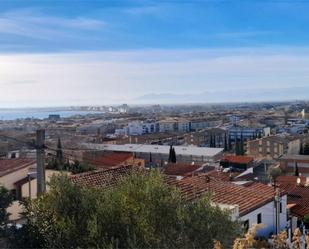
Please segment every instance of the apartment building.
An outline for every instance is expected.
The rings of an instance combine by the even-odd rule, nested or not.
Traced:
[[[228,143],[228,132],[226,129],[222,128],[210,128],[208,129],[202,130],[195,132],[189,133],[184,135],[185,144],[188,145],[193,145],[201,147],[210,147],[223,148],[225,147],[225,143]]]
[[[159,131],[163,133],[166,132],[178,132],[182,133],[189,132],[191,129],[191,123],[189,120],[180,118],[169,118],[171,119],[167,119],[159,121]]]
[[[281,135],[275,135],[262,138],[250,141],[247,142],[247,154],[251,156],[263,158],[276,159],[284,155],[288,155],[299,154],[300,148],[300,139],[294,137],[294,136],[285,135],[279,134]]]
[[[127,129],[128,135],[138,135],[149,134],[154,133],[159,131],[159,124],[155,122],[147,122],[135,121],[129,123]]]
[[[210,119],[204,118],[206,119],[192,119],[191,122],[191,131],[197,131],[209,128],[216,127],[222,125],[223,121],[222,120],[214,119]]]
[[[242,139],[247,140],[251,140],[255,138],[260,137],[269,136],[270,134],[270,128],[268,127],[252,127],[236,126],[232,126],[228,129],[229,135],[229,139],[234,142],[238,139],[244,138]]]

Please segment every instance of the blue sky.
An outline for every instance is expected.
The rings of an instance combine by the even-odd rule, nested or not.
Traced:
[[[232,91],[265,94],[255,100],[272,100],[272,95],[284,89],[285,93],[279,94],[279,98],[288,99],[309,98],[300,91],[292,91],[293,88],[304,89],[309,88],[309,45],[309,1],[267,0],[230,1],[198,0],[105,0],[40,0],[34,1],[0,0],[0,106],[32,106],[118,103],[124,101],[131,103],[164,101],[169,102],[167,96],[171,95],[171,99],[185,99],[189,102],[199,96],[199,101],[207,100],[216,101],[215,96],[219,91],[224,98],[218,100],[235,101],[229,98],[227,92]],[[247,101],[245,93],[235,99]],[[59,89],[56,96],[51,93],[53,89]],[[291,89],[289,97],[286,93],[286,89]],[[190,94],[186,99],[184,94]],[[39,92],[41,96],[34,94]],[[164,99],[159,96],[164,95]]]

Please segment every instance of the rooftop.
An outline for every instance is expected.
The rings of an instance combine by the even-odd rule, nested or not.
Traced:
[[[110,187],[116,185],[123,177],[127,176],[131,173],[133,169],[136,169],[132,166],[122,166],[117,168],[105,169],[97,170],[70,176],[70,180],[74,183],[84,186],[91,187]]]
[[[280,188],[284,190],[288,193],[288,204],[291,205],[291,210],[292,214],[301,218],[309,214],[309,189],[308,182],[306,177],[299,177],[300,179],[300,183],[298,186],[297,181],[298,176],[280,176],[276,178],[276,181]]]
[[[248,187],[241,186],[228,182],[215,179],[204,174],[198,175],[190,177],[186,177],[181,180],[175,181],[171,183],[175,185],[180,188],[182,194],[186,199],[192,200],[198,198],[204,194],[208,192],[212,193],[211,200],[215,203],[231,205],[238,205],[239,207],[240,215],[242,216],[249,213],[254,210],[274,200],[274,188],[266,185],[254,183]]]
[[[14,159],[0,159],[0,177],[1,177],[14,172],[32,165],[36,163],[36,161],[32,159],[23,159],[18,158]]]
[[[177,163],[175,164],[169,164],[164,167],[163,172],[164,174],[176,176],[184,176],[192,173],[202,168],[202,166],[201,165],[193,164],[195,165],[189,164],[183,164]]]
[[[252,157],[244,156],[240,156],[228,155],[226,156],[225,156],[223,160],[226,161],[231,162],[229,163],[242,164],[248,164],[254,161],[254,158]]]
[[[123,164],[128,160],[133,157],[132,153],[120,152],[107,152],[102,155],[98,156],[95,156],[93,160],[89,160],[89,163],[97,167],[105,167],[105,168],[117,166]]]
[[[170,146],[160,145],[155,145],[133,144],[118,145],[108,144],[94,144],[88,143],[84,144],[87,148],[92,149],[96,149],[100,150],[126,152],[146,153],[161,154],[169,154]],[[174,146],[176,154],[179,155],[188,156],[213,157],[223,152],[223,148],[208,148],[204,147],[184,146]]]

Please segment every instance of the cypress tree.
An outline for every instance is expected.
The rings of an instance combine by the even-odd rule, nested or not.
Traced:
[[[173,154],[172,150],[172,148],[173,150],[172,145],[170,145],[169,155],[168,162],[172,162],[172,152]]]
[[[299,172],[298,165],[295,161],[295,170],[294,175],[298,177],[299,176]]]
[[[243,133],[241,133],[240,148],[240,155],[244,155],[244,142]]]
[[[228,149],[227,136],[225,132],[224,143],[224,150],[227,151],[228,151]]]
[[[212,149],[213,145],[213,137],[211,133],[210,138],[209,148],[210,146]]]
[[[240,150],[239,141],[240,140],[236,139],[235,148],[235,153],[236,155],[240,155]]]
[[[62,169],[63,165],[63,157],[62,146],[60,138],[58,138],[57,148],[56,153],[56,157],[57,167],[58,169]]]
[[[300,145],[300,149],[299,154],[301,155],[305,154],[304,153],[303,143],[301,141]]]
[[[232,150],[232,142],[229,135],[228,136],[228,150]]]
[[[172,161],[170,162],[175,163],[177,162],[175,149],[173,147],[172,149]]]

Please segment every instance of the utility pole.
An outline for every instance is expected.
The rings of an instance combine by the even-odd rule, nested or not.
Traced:
[[[276,218],[276,234],[278,235],[280,232],[280,201],[281,203],[280,196],[280,192],[278,188],[277,187],[275,194],[275,202]]]
[[[45,144],[44,146],[45,138],[45,130],[37,130],[36,133],[36,144],[37,164],[37,195],[38,197],[43,193],[45,192],[45,187],[46,189],[45,182],[45,161],[44,159],[45,155],[44,150]]]

